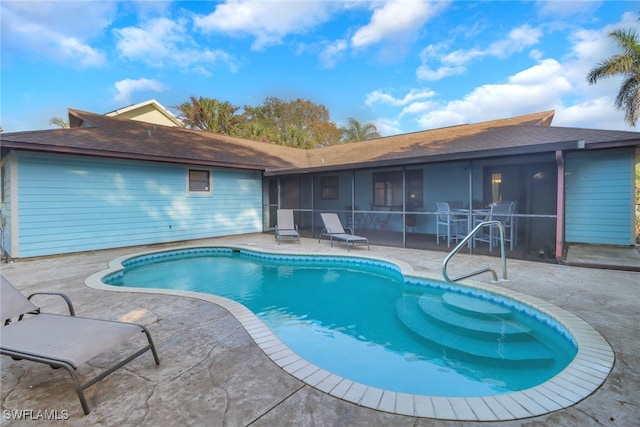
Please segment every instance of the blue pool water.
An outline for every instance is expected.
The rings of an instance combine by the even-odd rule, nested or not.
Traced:
[[[454,397],[485,396],[521,390],[541,384],[562,370],[575,356],[577,348],[570,334],[557,322],[527,306],[500,296],[461,286],[413,278],[405,279],[394,265],[378,261],[338,257],[282,256],[220,248],[200,248],[142,256],[125,261],[123,270],[102,279],[106,284],[133,287],[178,289],[219,295],[239,302],[258,315],[271,330],[296,353],[313,364],[342,377],[377,388],[413,394]]]

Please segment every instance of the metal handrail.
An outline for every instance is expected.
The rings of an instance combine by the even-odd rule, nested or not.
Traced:
[[[499,282],[508,281],[507,276],[507,271],[505,251],[505,232],[504,225],[499,221],[491,220],[493,221],[485,221],[480,223],[448,254],[443,263],[442,272],[444,279],[448,282],[453,282],[486,272],[491,272],[495,283]],[[497,225],[500,231],[500,243],[501,251],[502,273],[503,278],[499,280],[496,272],[492,269],[488,267],[468,274],[463,275],[454,279],[450,279],[447,273],[447,265],[449,261],[482,227]]]

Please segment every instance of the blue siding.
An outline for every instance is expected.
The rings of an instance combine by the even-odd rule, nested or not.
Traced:
[[[11,171],[13,154],[6,156],[2,164],[2,171],[3,175],[2,180],[3,185],[2,192],[2,199],[0,219],[3,222],[1,230],[1,244],[4,249],[10,256],[14,256],[12,253],[11,214],[12,204],[12,180]]]
[[[577,152],[566,154],[565,204],[565,242],[622,245],[633,245],[634,241],[634,149],[614,149],[583,152]]]
[[[195,194],[187,192],[187,174],[189,166],[92,158],[88,157],[41,155],[21,153],[19,157],[19,221],[20,257],[27,257],[146,244],[161,243],[262,231],[261,200],[262,194],[261,177],[250,172],[225,169],[212,169],[212,192]]]

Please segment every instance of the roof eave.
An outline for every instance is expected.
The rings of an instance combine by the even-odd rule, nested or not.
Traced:
[[[416,157],[396,158],[377,160],[355,163],[310,167],[306,168],[288,169],[267,169],[264,176],[290,175],[303,173],[326,172],[333,172],[345,170],[364,169],[404,166],[429,163],[434,163],[454,161],[471,160],[490,157],[499,157],[549,152],[579,149],[579,140],[569,140],[569,141],[549,143],[525,146],[493,149],[468,152],[461,152],[420,156]]]
[[[36,144],[31,143],[27,144],[11,141],[3,142],[3,153],[5,149],[22,151],[43,152],[86,156],[90,156],[128,160],[150,161],[166,163],[192,165],[227,168],[251,170],[254,171],[263,171],[267,168],[262,165],[256,165],[216,161],[214,160],[172,157],[147,155],[135,153],[127,153],[90,149],[82,149]]]

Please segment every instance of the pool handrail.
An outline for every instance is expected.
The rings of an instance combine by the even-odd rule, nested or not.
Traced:
[[[454,282],[480,274],[487,272],[491,272],[493,276],[493,282],[496,283],[507,281],[507,271],[505,249],[505,230],[502,222],[495,220],[480,222],[467,236],[461,240],[455,248],[448,254],[443,263],[442,272],[443,278],[448,282]],[[460,276],[452,279],[448,276],[447,267],[449,261],[465,244],[469,242],[482,227],[498,225],[500,233],[501,262],[502,264],[502,279],[498,279],[497,273],[489,267]]]

